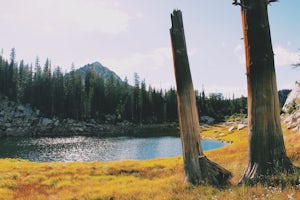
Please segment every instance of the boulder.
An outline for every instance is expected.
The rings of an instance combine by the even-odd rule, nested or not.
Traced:
[[[17,111],[20,112],[24,112],[25,108],[23,105],[18,105],[17,107]]]
[[[105,120],[106,122],[112,124],[110,123],[115,123],[117,116],[113,114],[108,114],[104,116],[105,118]]]
[[[244,129],[246,126],[245,124],[238,124],[238,125],[237,129],[240,130]]]
[[[59,120],[55,120],[54,122],[54,126],[59,126],[60,123]]]
[[[96,124],[97,123],[95,119],[91,119],[90,118],[89,123]]]
[[[12,126],[11,123],[6,123],[3,125],[7,128],[6,129],[11,127]]]
[[[11,128],[7,128],[6,131],[5,131],[7,136],[16,136],[16,133],[15,129]]]
[[[7,127],[5,125],[1,124],[0,125],[0,129],[1,131],[5,131]]]
[[[67,124],[74,124],[75,122],[75,120],[71,119],[67,118],[69,119],[63,120],[66,121]]]
[[[43,126],[47,126],[54,123],[53,122],[51,119],[47,118],[41,118],[39,124]]]
[[[228,132],[232,132],[235,128],[235,126],[231,126],[228,130]]]
[[[224,136],[226,134],[222,133],[219,133],[218,136]]]
[[[213,124],[215,121],[215,119],[209,116],[201,116],[200,118],[200,122],[208,124]]]
[[[79,127],[74,127],[73,130],[79,132],[84,132],[83,128]]]

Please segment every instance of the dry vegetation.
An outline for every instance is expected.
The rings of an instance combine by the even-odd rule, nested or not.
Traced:
[[[221,189],[210,186],[199,186],[195,187],[189,184],[183,183],[183,174],[182,157],[137,161],[101,162],[83,162],[61,163],[52,162],[46,163],[36,163],[23,160],[13,159],[0,159],[0,199],[73,199],[105,199],[109,200],[116,199],[215,199],[286,199],[293,200],[300,199],[300,185],[282,184],[278,186],[263,186],[259,185],[251,187],[241,186],[237,186],[238,181],[246,167],[247,161],[247,136],[246,129],[238,130],[228,133],[228,127],[219,125],[207,128],[202,130],[202,136],[206,138],[214,138],[234,142],[232,144],[220,149],[206,152],[207,156],[232,172],[234,176],[231,181],[231,185]],[[300,134],[285,129],[285,141],[288,154],[291,158],[296,166],[300,166]],[[295,179],[296,176],[288,177],[283,176],[279,179],[284,182],[287,179]]]

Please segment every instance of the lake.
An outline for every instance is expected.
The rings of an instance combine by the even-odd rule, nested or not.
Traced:
[[[145,138],[131,137],[113,137],[109,138],[97,137],[73,136],[71,137],[54,137],[32,138],[29,137],[5,138],[0,139],[0,158],[20,158],[40,162],[61,161],[65,162],[74,161],[98,161],[129,160],[143,160],[161,157],[170,157],[182,155],[182,151],[181,142],[179,137],[149,137]],[[204,150],[216,149],[227,145],[227,143],[213,140],[202,140],[202,145]]]

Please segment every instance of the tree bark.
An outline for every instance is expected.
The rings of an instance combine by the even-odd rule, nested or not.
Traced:
[[[274,56],[272,46],[267,7],[270,2],[266,0],[241,0],[241,4],[242,25],[244,38],[248,92],[248,117],[249,153],[249,160],[247,169],[239,183],[251,184],[265,181],[267,176],[275,175],[277,173],[290,173],[294,171],[294,168],[286,153],[280,119],[280,109],[276,82],[276,78],[274,64]]]
[[[181,11],[175,10],[171,16],[172,26],[170,30],[172,43],[174,66],[177,88],[178,111],[180,128],[180,132],[182,144],[185,175],[185,180],[193,184],[209,183],[218,185],[227,181],[231,175],[228,171],[207,159],[203,152],[201,144],[199,125],[199,118],[196,104],[196,100],[190,71],[186,45]]]

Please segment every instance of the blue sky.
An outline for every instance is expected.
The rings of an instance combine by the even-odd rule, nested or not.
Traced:
[[[4,56],[8,56],[11,48],[15,46],[17,53],[17,59],[23,59],[28,63],[33,62],[38,55],[43,65],[48,56],[54,66],[61,66],[67,72],[73,62],[77,68],[91,62],[98,61],[114,71],[123,78],[127,76],[132,81],[134,71],[138,73],[142,79],[146,79],[146,84],[161,88],[168,88],[175,85],[169,30],[171,26],[170,15],[174,9],[182,10],[191,71],[195,89],[202,90],[203,86],[207,93],[212,92],[221,92],[227,97],[235,96],[246,95],[246,82],[241,22],[240,8],[231,5],[232,1],[176,0],[74,0],[2,0],[0,11],[0,48],[4,49]],[[300,16],[298,12],[300,5],[300,1],[282,0],[278,3],[273,3],[269,8],[269,15],[274,52],[278,86],[279,89],[292,88],[295,81],[300,79],[300,69],[292,69],[291,64],[300,60]]]

